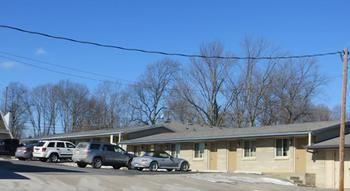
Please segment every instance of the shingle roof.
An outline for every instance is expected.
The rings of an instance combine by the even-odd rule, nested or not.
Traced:
[[[306,135],[309,133],[314,133],[318,131],[322,131],[331,128],[336,128],[340,125],[338,121],[325,121],[321,122],[316,122],[293,124],[283,125],[265,126],[261,127],[239,128],[212,128],[208,127],[205,129],[201,128],[200,130],[193,129],[189,129],[185,131],[172,133],[166,133],[144,137],[136,139],[122,141],[121,144],[141,144],[164,143],[175,142],[198,141],[209,140],[232,139],[245,138],[264,137],[275,136],[302,135]]]
[[[337,138],[334,138],[324,141],[314,144],[308,147],[310,149],[328,149],[339,148],[339,137],[335,137]],[[345,135],[345,147],[350,148],[350,134],[346,134],[348,135]]]
[[[191,130],[196,131],[203,130],[203,129],[207,130],[210,128],[198,125],[187,125],[175,122],[171,122],[169,123],[163,123],[153,126],[146,125],[142,126],[129,127],[123,128],[103,129],[95,130],[91,130],[76,132],[57,134],[29,139],[23,139],[24,141],[35,140],[39,140],[37,139],[44,140],[65,139],[71,138],[92,137],[98,137],[111,135],[115,135],[120,133],[124,134],[138,132],[142,131],[146,131],[150,129],[159,128],[165,128],[172,132],[179,132]],[[212,128],[210,129],[214,129],[216,128]]]

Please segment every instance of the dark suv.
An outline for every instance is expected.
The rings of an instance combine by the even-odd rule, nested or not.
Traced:
[[[89,164],[94,168],[101,168],[101,166],[111,166],[115,169],[118,169],[122,167],[130,167],[133,156],[118,146],[106,143],[86,142],[80,142],[77,146],[73,154],[72,159],[79,167],[84,168]]]

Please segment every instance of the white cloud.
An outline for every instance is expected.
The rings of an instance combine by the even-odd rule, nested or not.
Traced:
[[[0,67],[4,69],[9,69],[13,68],[16,64],[16,62],[9,61],[5,61],[0,63]]]
[[[43,55],[47,53],[45,49],[40,47],[41,48],[37,48],[35,52],[36,55]]]

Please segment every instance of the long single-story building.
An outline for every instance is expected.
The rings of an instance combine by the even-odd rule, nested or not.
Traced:
[[[183,158],[189,161],[192,171],[231,172],[247,172],[272,174],[293,180],[295,183],[327,188],[337,188],[337,138],[339,135],[339,122],[335,121],[325,121],[323,122],[316,122],[258,127],[240,128],[211,127],[194,124],[183,124],[175,122],[162,123],[154,126],[146,126],[96,130],[52,135],[29,140],[69,140],[76,143],[84,141],[103,141],[118,144],[122,146],[130,152],[140,155],[144,152],[152,150],[166,151],[173,156]],[[346,180],[345,186],[350,189],[350,157],[349,148],[346,152],[346,163],[345,168]],[[350,133],[349,129],[350,123],[347,123],[346,133]],[[350,147],[349,134],[347,137],[347,147]]]
[[[339,122],[333,121],[327,121],[325,122],[317,122],[259,127],[241,128],[209,128],[195,131],[189,128],[185,131],[177,132],[171,132],[122,141],[121,144],[127,145],[127,150],[137,153],[148,150],[163,150],[169,152],[174,156],[183,158],[189,161],[193,171],[245,172],[266,173],[282,175],[286,178],[290,178],[297,183],[332,188],[335,186],[325,185],[322,177],[326,175],[321,173],[323,169],[318,169],[323,167],[315,165],[314,153],[308,152],[307,147],[339,136]],[[346,173],[350,173],[348,168]],[[320,162],[316,160],[317,165]],[[349,127],[346,131],[349,132]],[[347,160],[350,160],[348,156]],[[346,185],[350,188],[350,185]]]

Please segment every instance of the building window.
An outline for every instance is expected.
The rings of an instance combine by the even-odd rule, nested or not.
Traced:
[[[180,153],[181,147],[181,145],[179,144],[172,144],[171,147],[171,156],[174,156],[172,157],[178,158]]]
[[[248,140],[250,141],[244,141],[244,157],[255,157],[256,155],[256,142],[254,141]]]
[[[276,156],[279,157],[288,156],[289,146],[289,140],[287,139],[276,139]]]
[[[195,143],[194,146],[194,158],[203,158],[204,152],[204,147],[205,147],[204,143]]]

